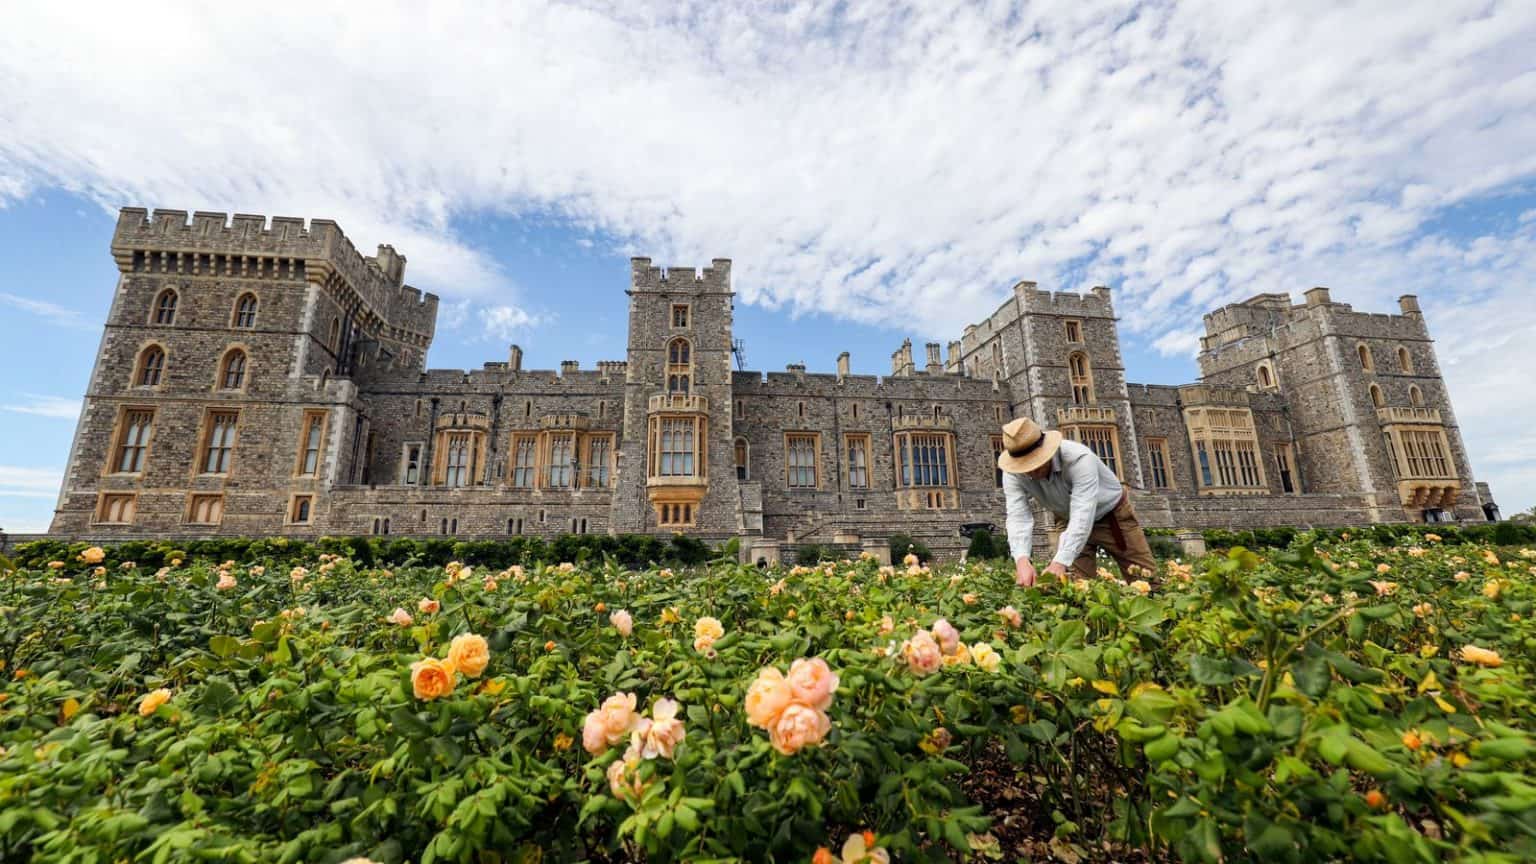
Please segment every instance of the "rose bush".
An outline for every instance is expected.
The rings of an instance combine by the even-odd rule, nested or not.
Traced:
[[[1312,547],[1304,534],[1291,549],[1261,557],[1242,549],[1124,581],[1114,573],[1023,591],[995,564],[881,567],[871,559],[770,571],[718,563],[674,571],[602,564],[375,568],[341,550],[297,562],[273,556],[136,566],[112,549],[71,551],[31,569],[0,571],[0,860],[434,861],[439,860],[796,860],[954,860],[968,855],[1019,858],[1018,848],[1000,848],[984,800],[965,800],[960,788],[980,764],[1010,766],[987,776],[1022,793],[1059,858],[1090,858],[1132,845],[1183,860],[1515,861],[1536,859],[1534,552],[1416,538],[1404,548],[1340,537]]]

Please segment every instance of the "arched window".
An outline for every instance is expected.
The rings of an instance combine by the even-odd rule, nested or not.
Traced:
[[[1361,367],[1364,371],[1374,371],[1374,365],[1371,350],[1366,344],[1358,344],[1357,350]]]
[[[687,395],[691,390],[691,344],[685,338],[675,338],[668,343],[666,377],[668,395]]]
[[[165,364],[165,352],[159,345],[151,345],[141,350],[134,375],[134,383],[139,386],[156,386],[160,384]]]
[[[1257,377],[1259,386],[1264,389],[1268,389],[1274,386],[1274,376],[1268,365],[1261,365],[1257,367]]]
[[[1409,394],[1410,404],[1414,407],[1424,407],[1424,398],[1421,389],[1416,385],[1411,385],[1409,389]]]
[[[1400,346],[1397,349],[1397,359],[1399,371],[1403,373],[1411,374],[1413,370],[1412,358],[1406,347]]]
[[[1371,399],[1374,406],[1380,408],[1385,407],[1385,401],[1381,390],[1376,384],[1371,384],[1369,390]]]
[[[748,455],[748,443],[745,438],[737,438],[734,442],[734,462],[737,479],[741,481],[749,480]]]
[[[219,389],[226,390],[238,390],[243,388],[245,381],[246,363],[247,359],[244,351],[237,348],[227,352],[221,362],[218,381]]]
[[[233,327],[240,329],[252,329],[255,325],[258,301],[254,294],[247,293],[241,295],[237,301],[234,314]]]
[[[178,295],[176,290],[167,288],[158,295],[154,307],[153,318],[154,324],[165,325],[170,325],[174,324],[178,303]]]
[[[1081,352],[1073,352],[1068,359],[1069,372],[1071,383],[1072,399],[1074,404],[1082,405],[1091,404],[1094,400],[1091,366],[1088,356]]]
[[[340,323],[339,318],[333,318],[330,324],[327,345],[333,354],[338,351],[340,342]]]

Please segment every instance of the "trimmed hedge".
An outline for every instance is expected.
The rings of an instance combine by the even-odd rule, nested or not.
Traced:
[[[676,534],[669,539],[648,535],[599,535],[563,534],[548,540],[522,535],[501,540],[465,541],[379,537],[323,537],[313,542],[283,538],[220,538],[180,542],[134,540],[106,547],[108,565],[131,561],[141,567],[160,568],[175,560],[220,562],[230,560],[288,565],[313,561],[321,553],[341,555],[367,567],[442,566],[453,560],[474,566],[502,569],[515,565],[564,562],[598,565],[607,559],[629,570],[657,566],[692,566],[735,552],[729,543],[718,551],[697,538]],[[17,545],[13,563],[22,568],[40,568],[55,560],[72,562],[90,543],[43,540]]]

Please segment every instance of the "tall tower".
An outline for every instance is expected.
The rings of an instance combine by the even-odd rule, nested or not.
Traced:
[[[652,267],[649,258],[634,258],[631,263],[624,430],[612,523],[616,532],[682,532],[720,538],[737,534],[741,528],[739,491],[732,463],[732,295],[729,259],[714,259],[706,269]]]

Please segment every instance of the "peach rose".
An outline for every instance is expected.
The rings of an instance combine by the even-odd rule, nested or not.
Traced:
[[[164,688],[159,688],[145,695],[141,700],[138,711],[141,717],[148,717],[154,714],[159,708],[170,700],[172,693],[170,689]]]
[[[696,638],[693,644],[695,651],[712,659],[716,654],[714,647],[714,640],[707,636],[700,636]]]
[[[626,610],[621,609],[614,612],[609,616],[609,620],[621,636],[626,638],[631,635],[633,627],[633,620],[631,614]]]
[[[308,574],[308,570],[302,566],[295,566],[290,572],[290,578],[292,582],[297,583],[302,581]]]
[[[618,693],[607,698],[601,706],[588,714],[585,719],[583,729],[583,747],[594,756],[601,755],[608,747],[620,743],[638,723],[638,718],[635,712],[636,696],[632,693]]]
[[[902,644],[902,655],[911,671],[919,675],[927,675],[939,669],[943,660],[942,650],[931,634],[926,631],[920,631]]]
[[[1145,596],[1149,594],[1151,590],[1150,584],[1144,580],[1139,579],[1129,583],[1129,587],[1141,595]]]
[[[402,627],[410,626],[413,622],[413,618],[407,611],[400,607],[396,607],[387,619],[389,622]]]
[[[99,565],[105,558],[105,552],[100,546],[92,546],[82,551],[78,556],[80,561],[87,565]]]
[[[216,590],[225,591],[233,589],[237,586],[237,580],[232,574],[226,571],[221,573],[216,585]]]
[[[920,562],[918,557],[913,553],[909,552],[902,559],[904,565],[908,567],[917,567]]]
[[[610,790],[614,797],[621,801],[638,802],[643,795],[647,785],[639,775],[639,767],[642,761],[636,753],[630,751],[625,754],[623,758],[612,763],[608,768],[606,774],[610,784]]]
[[[931,628],[932,635],[938,642],[944,654],[954,653],[959,643],[959,633],[946,619],[940,618],[934,622]]]
[[[411,664],[411,679],[415,698],[423,700],[431,700],[452,694],[456,673],[452,664],[447,661],[429,657]]]
[[[418,603],[418,611],[424,614],[436,614],[440,609],[440,601],[430,598],[422,598]]]
[[[846,840],[841,851],[841,858],[842,864],[889,864],[890,859],[888,851],[874,845],[874,836],[872,832],[866,832],[851,834]]]
[[[779,715],[794,697],[794,691],[790,683],[778,669],[769,667],[760,670],[757,678],[749,688],[745,700],[745,707],[750,725],[767,730],[772,727]]]
[[[894,631],[895,625],[891,616],[887,614],[882,616],[878,630],[879,635],[888,635]]]
[[[839,676],[831,671],[826,661],[819,657],[810,659],[797,659],[793,661],[786,679],[795,700],[817,710],[824,711],[829,707],[839,682]]]
[[[1391,581],[1377,580],[1368,580],[1379,596],[1389,596],[1393,594],[1397,588],[1397,583]]]
[[[999,612],[999,616],[1012,628],[1016,629],[1022,626],[1022,616],[1015,608],[1010,605],[1002,608]]]
[[[454,637],[450,644],[447,660],[455,669],[469,677],[476,678],[483,673],[489,663],[489,649],[486,640],[479,635],[466,633]]]
[[[659,756],[669,759],[674,758],[675,747],[685,739],[686,731],[683,724],[676,716],[680,707],[673,699],[661,698],[653,705],[653,718],[639,718],[631,735],[631,751],[637,752],[644,759],[653,759]]]
[[[782,755],[792,755],[803,747],[819,745],[830,730],[830,720],[823,712],[802,704],[792,703],[785,707],[769,731],[771,745]]]

